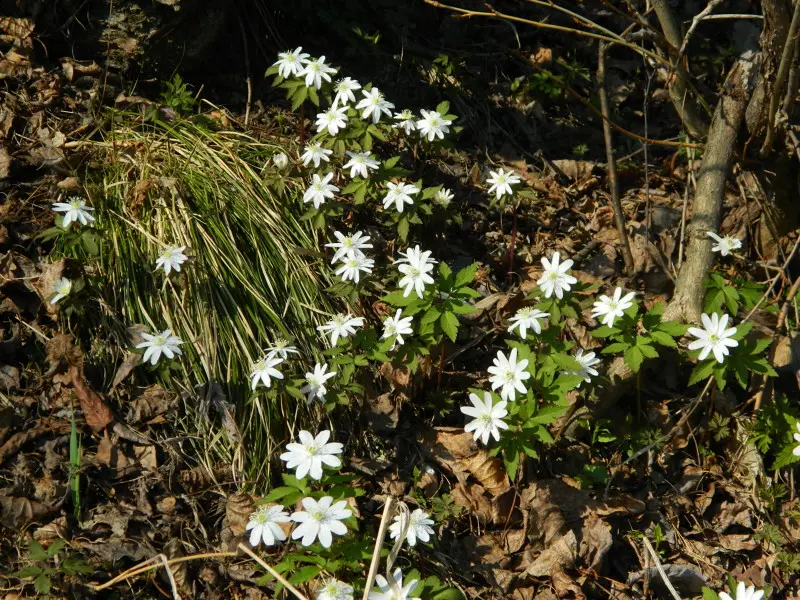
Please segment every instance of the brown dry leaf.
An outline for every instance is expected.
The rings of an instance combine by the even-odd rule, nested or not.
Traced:
[[[55,509],[40,502],[33,502],[24,497],[4,496],[0,496],[0,523],[9,529],[20,530],[24,528],[32,522],[41,521]]]
[[[367,421],[371,429],[378,431],[390,431],[396,429],[399,421],[399,415],[397,403],[393,401],[391,393],[386,393],[377,396],[368,398],[367,405],[369,409],[366,413]]]
[[[228,496],[225,507],[227,526],[230,527],[235,535],[243,535],[251,514],[254,510],[254,505],[253,500],[249,494],[243,493],[236,493]]]
[[[117,369],[110,390],[114,389],[127,378],[130,373],[134,370],[141,360],[141,354],[127,351],[121,365]]]
[[[70,368],[70,373],[74,389],[79,401],[86,422],[90,427],[96,431],[100,430],[108,426],[114,419],[113,414],[97,392],[91,389],[82,372],[82,368],[74,366]]]
[[[0,32],[11,36],[15,38],[23,39],[29,37],[33,32],[35,28],[35,25],[33,21],[27,18],[0,16]]]
[[[118,477],[122,475],[125,469],[130,465],[127,457],[116,444],[114,444],[108,436],[103,436],[99,441],[95,457],[95,461],[110,468],[114,473]]]
[[[482,449],[471,457],[460,460],[456,463],[464,470],[472,474],[487,491],[494,496],[496,496],[508,490],[510,486],[510,482],[508,476],[504,470],[502,460],[497,457],[490,457],[486,450]]]
[[[47,375],[51,375],[63,366],[82,365],[83,357],[80,349],[74,347],[73,343],[74,337],[70,334],[57,334],[47,342],[45,347],[48,361],[50,366]]]
[[[155,446],[135,446],[133,449],[134,455],[144,469],[148,471],[154,472],[157,470],[158,466],[157,454]]]
[[[10,365],[0,365],[0,388],[5,389],[6,391],[14,389],[19,389],[20,385],[20,372],[18,368]]]
[[[492,508],[491,503],[485,494],[485,490],[482,486],[475,484],[467,484],[457,483],[452,491],[452,495],[455,502],[464,507],[470,512],[474,514],[482,523],[486,524],[492,522]]]
[[[63,434],[67,433],[71,430],[71,426],[69,422],[63,420],[49,419],[44,419],[35,423],[33,427],[23,432],[19,432],[11,436],[0,448],[0,465],[10,456],[15,453],[25,444],[41,436],[53,433],[58,434]]]
[[[12,160],[10,154],[6,148],[0,148],[0,180],[8,178],[10,174]]]
[[[128,423],[138,423],[144,421],[154,424],[154,419],[166,413],[176,405],[177,401],[177,397],[165,390],[158,384],[154,384],[144,389],[132,402],[127,417]],[[137,363],[140,359],[140,355],[133,355],[137,357]]]

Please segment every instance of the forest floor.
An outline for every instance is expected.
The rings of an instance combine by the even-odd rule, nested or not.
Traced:
[[[486,358],[494,355],[507,318],[522,306],[543,271],[539,259],[555,251],[574,260],[573,273],[581,282],[636,291],[646,310],[669,299],[684,249],[683,230],[698,164],[692,148],[661,148],[623,137],[617,141],[623,209],[634,262],[633,275],[625,276],[606,170],[600,120],[566,89],[592,92],[568,48],[540,43],[517,55],[538,69],[516,86],[493,86],[493,76],[466,77],[474,66],[453,51],[434,62],[427,52],[411,50],[402,73],[397,94],[413,98],[413,78],[428,73],[421,99],[448,99],[464,130],[451,146],[420,169],[456,193],[459,216],[428,248],[455,268],[479,263],[474,285],[480,295],[442,369],[431,363],[414,376],[384,364],[378,374],[390,391],[352,407],[340,425],[358,439],[342,469],[364,493],[357,502],[367,530],[376,529],[387,494],[429,509],[437,524],[433,548],[406,559],[424,576],[433,575],[472,598],[668,598],[664,578],[685,598],[700,597],[702,586],[723,590],[730,576],[773,591],[773,598],[796,598],[800,565],[800,521],[792,472],[771,470],[775,454],[767,433],[781,415],[797,411],[798,385],[791,339],[780,331],[779,313],[786,305],[795,324],[795,307],[784,302],[797,233],[779,236],[777,244],[762,248],[761,192],[756,178],[743,167],[734,169],[719,231],[746,241],[742,250],[718,266],[717,273],[737,286],[736,310],[749,314],[756,332],[776,340],[772,363],[779,373],[759,414],[753,408],[765,391],[761,379],[705,395],[702,385],[687,386],[690,369],[667,352],[647,364],[612,404],[604,401],[605,377],[585,403],[572,394],[570,409],[547,428],[554,441],[524,462],[514,478],[465,432],[460,418],[442,417],[441,407],[468,387],[486,385]],[[81,313],[63,316],[47,301],[54,279],[82,268],[69,260],[52,263],[53,244],[39,235],[53,227],[52,201],[83,190],[85,180],[103,173],[108,154],[95,145],[114,124],[113,110],[171,115],[170,97],[126,88],[94,60],[41,60],[34,24],[19,18],[2,23],[0,134],[0,455],[0,582],[4,597],[127,598],[189,597],[204,598],[274,598],[274,583],[258,585],[262,570],[240,556],[212,556],[171,564],[172,582],[161,568],[129,576],[105,588],[103,583],[162,552],[167,558],[236,551],[258,494],[231,464],[192,455],[185,389],[134,371],[135,362],[107,348],[113,337],[102,331],[88,344]],[[284,144],[300,126],[280,95],[262,84],[245,111],[241,88],[227,108],[223,84],[208,92],[216,103],[199,106],[210,127],[244,132],[263,143]],[[678,140],[678,130],[662,82],[653,74],[645,91],[632,81],[641,73],[630,57],[609,60],[611,94],[621,123],[652,138]],[[515,210],[489,206],[484,183],[489,170],[501,165],[519,175],[530,196]],[[569,324],[569,337],[587,350],[601,347],[583,319]],[[391,80],[350,61],[351,73],[391,90]],[[217,432],[226,430],[225,411],[214,405],[205,409]],[[281,550],[269,550],[265,560],[278,562]],[[58,551],[41,554],[29,540]],[[310,597],[315,590],[305,581],[299,588]],[[87,310],[112,310],[100,303]],[[643,110],[650,126],[641,130]]]

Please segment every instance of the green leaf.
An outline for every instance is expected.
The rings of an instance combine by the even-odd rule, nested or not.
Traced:
[[[23,578],[31,578],[39,575],[44,571],[39,567],[30,565],[12,573],[11,574],[12,577]]]
[[[655,329],[655,330],[666,333],[673,337],[680,337],[684,335],[689,326],[676,321],[661,321]]]
[[[63,548],[66,542],[63,539],[59,538],[53,541],[48,547],[46,551],[48,557],[52,558]]]
[[[643,356],[650,359],[658,358],[658,354],[657,350],[650,345],[645,343],[637,343],[637,346],[636,346]],[[643,338],[640,337],[639,340]]]
[[[308,582],[319,574],[324,569],[320,566],[316,565],[308,565],[297,569],[288,579],[290,583],[296,585]]]
[[[667,333],[663,331],[658,330],[654,330],[649,332],[649,336],[655,342],[660,345],[673,348],[678,348],[677,344],[672,336]]]
[[[703,600],[720,600],[720,597],[711,589],[707,587],[702,587],[702,594]]]
[[[478,263],[472,263],[472,264],[460,270],[457,274],[454,283],[454,288],[461,288],[473,282],[478,268]]]
[[[697,364],[693,370],[688,383],[689,386],[694,385],[701,381],[705,380],[712,374],[714,366],[714,362],[708,360]]]
[[[272,489],[269,494],[262,499],[261,503],[275,502],[276,501],[284,498],[290,495],[298,492],[297,488],[293,487],[285,486],[281,486]]]
[[[33,583],[35,591],[40,594],[45,594],[49,593],[51,586],[51,581],[49,575],[42,573],[35,578]]]
[[[624,361],[634,373],[638,372],[643,361],[644,357],[640,346],[633,346],[624,351]]]
[[[410,226],[408,217],[405,213],[397,222],[397,232],[400,240],[405,241],[408,236]]]
[[[419,299],[414,295],[409,294],[408,296],[404,296],[402,291],[397,291],[381,297],[381,300],[395,307],[407,307]]]
[[[48,560],[49,556],[39,542],[32,538],[29,542],[29,559],[39,561],[44,561]]]
[[[308,88],[304,87],[298,87],[291,95],[292,98],[291,111],[296,111],[300,106],[306,99],[308,94]]]
[[[454,342],[456,341],[458,331],[459,323],[456,315],[450,312],[443,312],[440,321],[440,325],[447,336]]]
[[[465,598],[463,594],[456,588],[448,588],[431,596],[431,600],[464,600]]]
[[[606,338],[616,334],[620,334],[622,330],[604,325],[591,331],[591,335],[596,338]]]
[[[601,354],[607,354],[624,352],[626,350],[630,347],[630,344],[626,342],[617,342],[608,345],[601,350]]]

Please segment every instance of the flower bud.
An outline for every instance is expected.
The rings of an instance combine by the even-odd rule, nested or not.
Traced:
[[[276,153],[272,158],[273,163],[278,170],[282,170],[286,168],[288,164],[289,160],[285,153]]]

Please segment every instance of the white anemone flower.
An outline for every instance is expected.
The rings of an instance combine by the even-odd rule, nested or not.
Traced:
[[[54,295],[50,300],[50,304],[54,305],[64,298],[65,298],[71,293],[72,287],[72,282],[66,278],[60,278],[53,283],[52,289]]]
[[[793,433],[793,439],[800,444],[800,421],[799,420],[796,424],[797,433]],[[800,456],[800,445],[797,445],[793,450],[793,455],[798,456]]]
[[[720,253],[722,257],[726,256],[733,251],[742,248],[742,241],[736,237],[730,236],[721,237],[714,232],[708,231],[707,235],[713,239],[716,243],[716,244],[712,246],[712,251]]]
[[[388,190],[386,195],[383,200],[383,205],[386,210],[394,203],[397,211],[403,213],[405,203],[411,205],[415,202],[410,196],[419,193],[420,189],[413,185],[401,182],[397,184],[390,182],[387,183]]]
[[[513,195],[513,190],[511,186],[517,184],[521,181],[519,176],[501,168],[497,171],[490,171],[490,175],[486,181],[492,185],[487,192],[490,194],[494,192],[498,200],[504,195]]]
[[[746,586],[744,582],[739,582],[734,598],[732,598],[727,592],[720,592],[719,596],[721,600],[761,600],[764,594],[764,591],[757,591],[754,586]]]
[[[392,124],[392,128],[398,128],[403,129],[406,134],[407,135],[416,130],[417,124],[416,126],[417,121],[415,116],[410,109],[404,109],[403,111],[394,114],[393,118],[396,122]]]
[[[394,104],[388,102],[378,88],[374,87],[370,90],[361,90],[364,97],[356,106],[356,109],[363,109],[362,116],[363,120],[371,119],[373,123],[377,124],[380,120],[383,114],[391,117]]]
[[[399,287],[404,288],[403,296],[408,297],[413,289],[419,298],[423,298],[425,286],[434,282],[433,277],[429,274],[433,267],[432,265],[418,262],[411,262],[411,263],[399,265],[398,269],[403,276],[398,283]]]
[[[318,133],[327,130],[331,136],[335,136],[338,132],[346,127],[348,120],[346,113],[346,107],[332,107],[327,110],[317,114],[316,126]]]
[[[274,367],[284,362],[280,357],[268,355],[261,359],[254,364],[251,370],[251,388],[254,392],[260,382],[267,388],[271,388],[272,378],[279,379],[284,379],[283,374]]]
[[[330,548],[332,541],[332,534],[344,536],[347,532],[347,528],[341,521],[348,518],[352,515],[352,511],[347,508],[347,501],[344,500],[334,503],[332,496],[325,496],[318,501],[309,497],[303,498],[301,502],[305,510],[294,512],[291,517],[293,521],[301,524],[292,531],[292,539],[300,539],[303,546],[310,546],[317,538],[323,547]]]
[[[167,276],[173,270],[177,272],[181,272],[181,265],[188,260],[188,256],[184,253],[186,246],[174,247],[168,247],[163,250],[156,261],[156,270],[161,269]]]
[[[360,230],[352,234],[345,235],[338,231],[334,231],[334,235],[338,241],[325,244],[326,247],[330,247],[336,250],[330,262],[333,264],[347,257],[360,256],[364,256],[363,249],[374,247],[370,242],[370,236],[364,235]]]
[[[282,171],[287,167],[289,163],[289,158],[284,152],[280,152],[273,155],[272,160],[273,163],[277,169]]]
[[[310,404],[314,399],[318,399],[320,402],[324,402],[324,397],[327,392],[326,381],[336,375],[337,371],[327,372],[328,364],[321,364],[317,363],[314,368],[314,372],[308,372],[305,374],[306,384],[300,391],[306,395],[306,401]]]
[[[279,337],[267,351],[266,358],[278,357],[282,360],[287,360],[290,354],[300,354],[299,350],[294,346],[292,346],[288,340]]]
[[[622,297],[623,288],[617,287],[612,298],[602,294],[598,301],[594,302],[592,312],[592,317],[601,317],[600,322],[605,325],[612,327],[616,319],[622,317],[627,309],[633,305],[633,299],[635,296],[635,292],[631,292]]]
[[[560,255],[556,251],[549,262],[546,257],[542,257],[541,262],[544,268],[542,275],[536,284],[543,289],[546,298],[550,298],[554,294],[558,299],[562,299],[564,291],[569,291],[572,285],[577,283],[577,279],[573,276],[567,273],[573,264],[572,260],[568,259],[560,263]]]
[[[295,476],[299,479],[303,479],[308,475],[315,480],[320,480],[323,475],[323,464],[335,468],[341,467],[341,460],[337,455],[342,454],[343,444],[336,442],[329,442],[331,431],[323,430],[314,437],[310,432],[303,430],[298,433],[299,443],[287,443],[286,452],[280,455],[280,459],[287,463],[286,468],[295,470]]]
[[[167,329],[157,334],[153,335],[145,333],[140,333],[144,341],[136,345],[137,349],[145,349],[143,356],[142,362],[146,362],[150,359],[151,365],[156,365],[162,354],[169,359],[173,359],[175,355],[183,355],[179,346],[184,343],[180,337],[172,335],[171,329]]]
[[[403,577],[401,569],[397,567],[392,576],[393,581],[391,584],[383,575],[377,574],[374,580],[379,589],[370,591],[368,596],[368,600],[421,600],[418,598],[409,598],[410,594],[415,590],[418,585],[419,581],[415,579],[410,581],[403,585]]]
[[[500,394],[502,400],[514,401],[517,392],[524,394],[528,392],[523,382],[531,377],[530,373],[525,370],[530,362],[526,359],[517,361],[517,349],[513,348],[507,357],[502,351],[498,351],[497,356],[493,361],[493,366],[489,367],[488,371],[491,375],[490,379],[492,390],[501,389]]]
[[[338,80],[334,86],[335,96],[332,104],[333,108],[339,105],[346,106],[351,102],[355,102],[355,96],[353,92],[362,88],[359,82],[349,77],[345,77],[345,78]]]
[[[305,65],[309,62],[309,54],[302,52],[302,47],[298,47],[294,50],[289,50],[278,54],[279,59],[272,66],[278,66],[278,74],[285,79],[291,76],[299,76],[303,70]]]
[[[336,73],[337,69],[325,63],[325,55],[316,59],[308,61],[301,72],[299,73],[299,77],[305,77],[305,86],[320,89],[323,81],[331,82],[331,75]]]
[[[286,541],[286,535],[280,525],[282,523],[287,523],[291,521],[289,514],[285,511],[285,507],[281,505],[275,505],[271,506],[263,505],[255,510],[250,516],[246,529],[250,531],[249,541],[251,546],[256,547],[262,542],[267,546],[273,546],[278,541]]]
[[[445,209],[449,207],[454,197],[454,193],[450,190],[446,188],[442,188],[441,190],[437,191],[434,197],[434,203],[435,203]]]
[[[340,338],[346,338],[355,333],[357,327],[363,326],[364,322],[364,318],[360,317],[354,317],[349,313],[346,315],[342,314],[338,314],[325,324],[317,327],[317,330],[323,333],[330,332],[331,336],[331,346],[335,347]]]
[[[430,540],[430,536],[434,534],[433,528],[431,527],[434,523],[429,514],[418,508],[410,513],[408,519],[408,526],[406,532],[405,539],[411,547],[416,546],[417,540],[426,543]],[[389,527],[390,535],[391,539],[396,539],[401,533],[402,519],[401,515],[396,515],[393,522]]]
[[[469,393],[469,399],[473,407],[463,406],[459,408],[462,413],[473,418],[464,428],[465,432],[474,432],[474,440],[481,439],[484,444],[488,443],[491,435],[496,441],[500,441],[500,429],[507,429],[508,425],[502,419],[508,415],[507,406],[507,401],[503,400],[494,405],[491,392],[484,391],[484,397],[482,401],[478,395]]]
[[[304,166],[308,166],[310,162],[313,163],[314,167],[318,168],[321,161],[328,162],[330,161],[329,156],[333,154],[333,150],[322,147],[321,142],[310,142],[305,146],[304,151],[301,157]]]
[[[516,312],[516,314],[509,320],[513,323],[508,328],[509,333],[518,328],[520,338],[526,339],[528,328],[532,330],[539,336],[542,331],[540,320],[550,316],[551,314],[531,307],[524,307]]]
[[[84,226],[94,222],[95,218],[89,213],[95,209],[88,206],[82,198],[74,197],[67,202],[57,202],[52,204],[52,208],[54,212],[64,213],[62,227],[65,229],[73,222],[79,223]]]
[[[591,382],[591,377],[600,374],[593,367],[601,362],[594,352],[584,353],[584,349],[579,349],[574,357],[577,362],[582,366],[579,370],[567,371],[567,374],[572,375],[576,375],[584,378],[584,382],[588,383]],[[575,387],[580,388],[581,382]]]
[[[697,338],[688,345],[689,350],[701,349],[698,360],[705,360],[712,351],[718,363],[724,362],[725,357],[730,353],[729,348],[738,346],[738,341],[731,338],[737,331],[736,327],[727,328],[729,317],[726,313],[721,316],[714,312],[710,317],[706,314],[701,314],[701,319],[704,329],[694,327],[688,328],[688,333]]]
[[[433,141],[434,138],[443,139],[445,134],[449,133],[450,122],[445,120],[439,112],[435,111],[428,111],[423,109],[420,111],[423,118],[416,122],[416,126],[420,133],[420,137],[427,137],[428,141]]]
[[[395,315],[387,317],[383,324],[384,328],[382,339],[390,338],[394,338],[393,347],[395,342],[404,345],[403,335],[409,335],[413,333],[412,325],[413,317],[402,317],[402,309],[397,309]]]
[[[314,203],[314,208],[317,209],[329,198],[333,198],[335,192],[339,191],[338,187],[330,183],[334,173],[330,172],[321,179],[318,174],[312,174],[312,183],[306,190],[303,197],[303,202],[306,203],[310,201]]]
[[[339,267],[335,270],[335,274],[341,278],[345,282],[351,280],[358,285],[362,273],[371,274],[374,267],[374,259],[368,258],[363,254],[349,256],[344,259]]]
[[[358,175],[367,180],[370,176],[369,170],[378,170],[380,163],[376,160],[368,153],[354,153],[346,150],[346,155],[350,156],[350,160],[342,167],[345,169],[350,169],[350,177],[353,178]]]
[[[332,578],[326,581],[317,591],[316,600],[353,600],[353,594],[354,588],[345,583]]]

